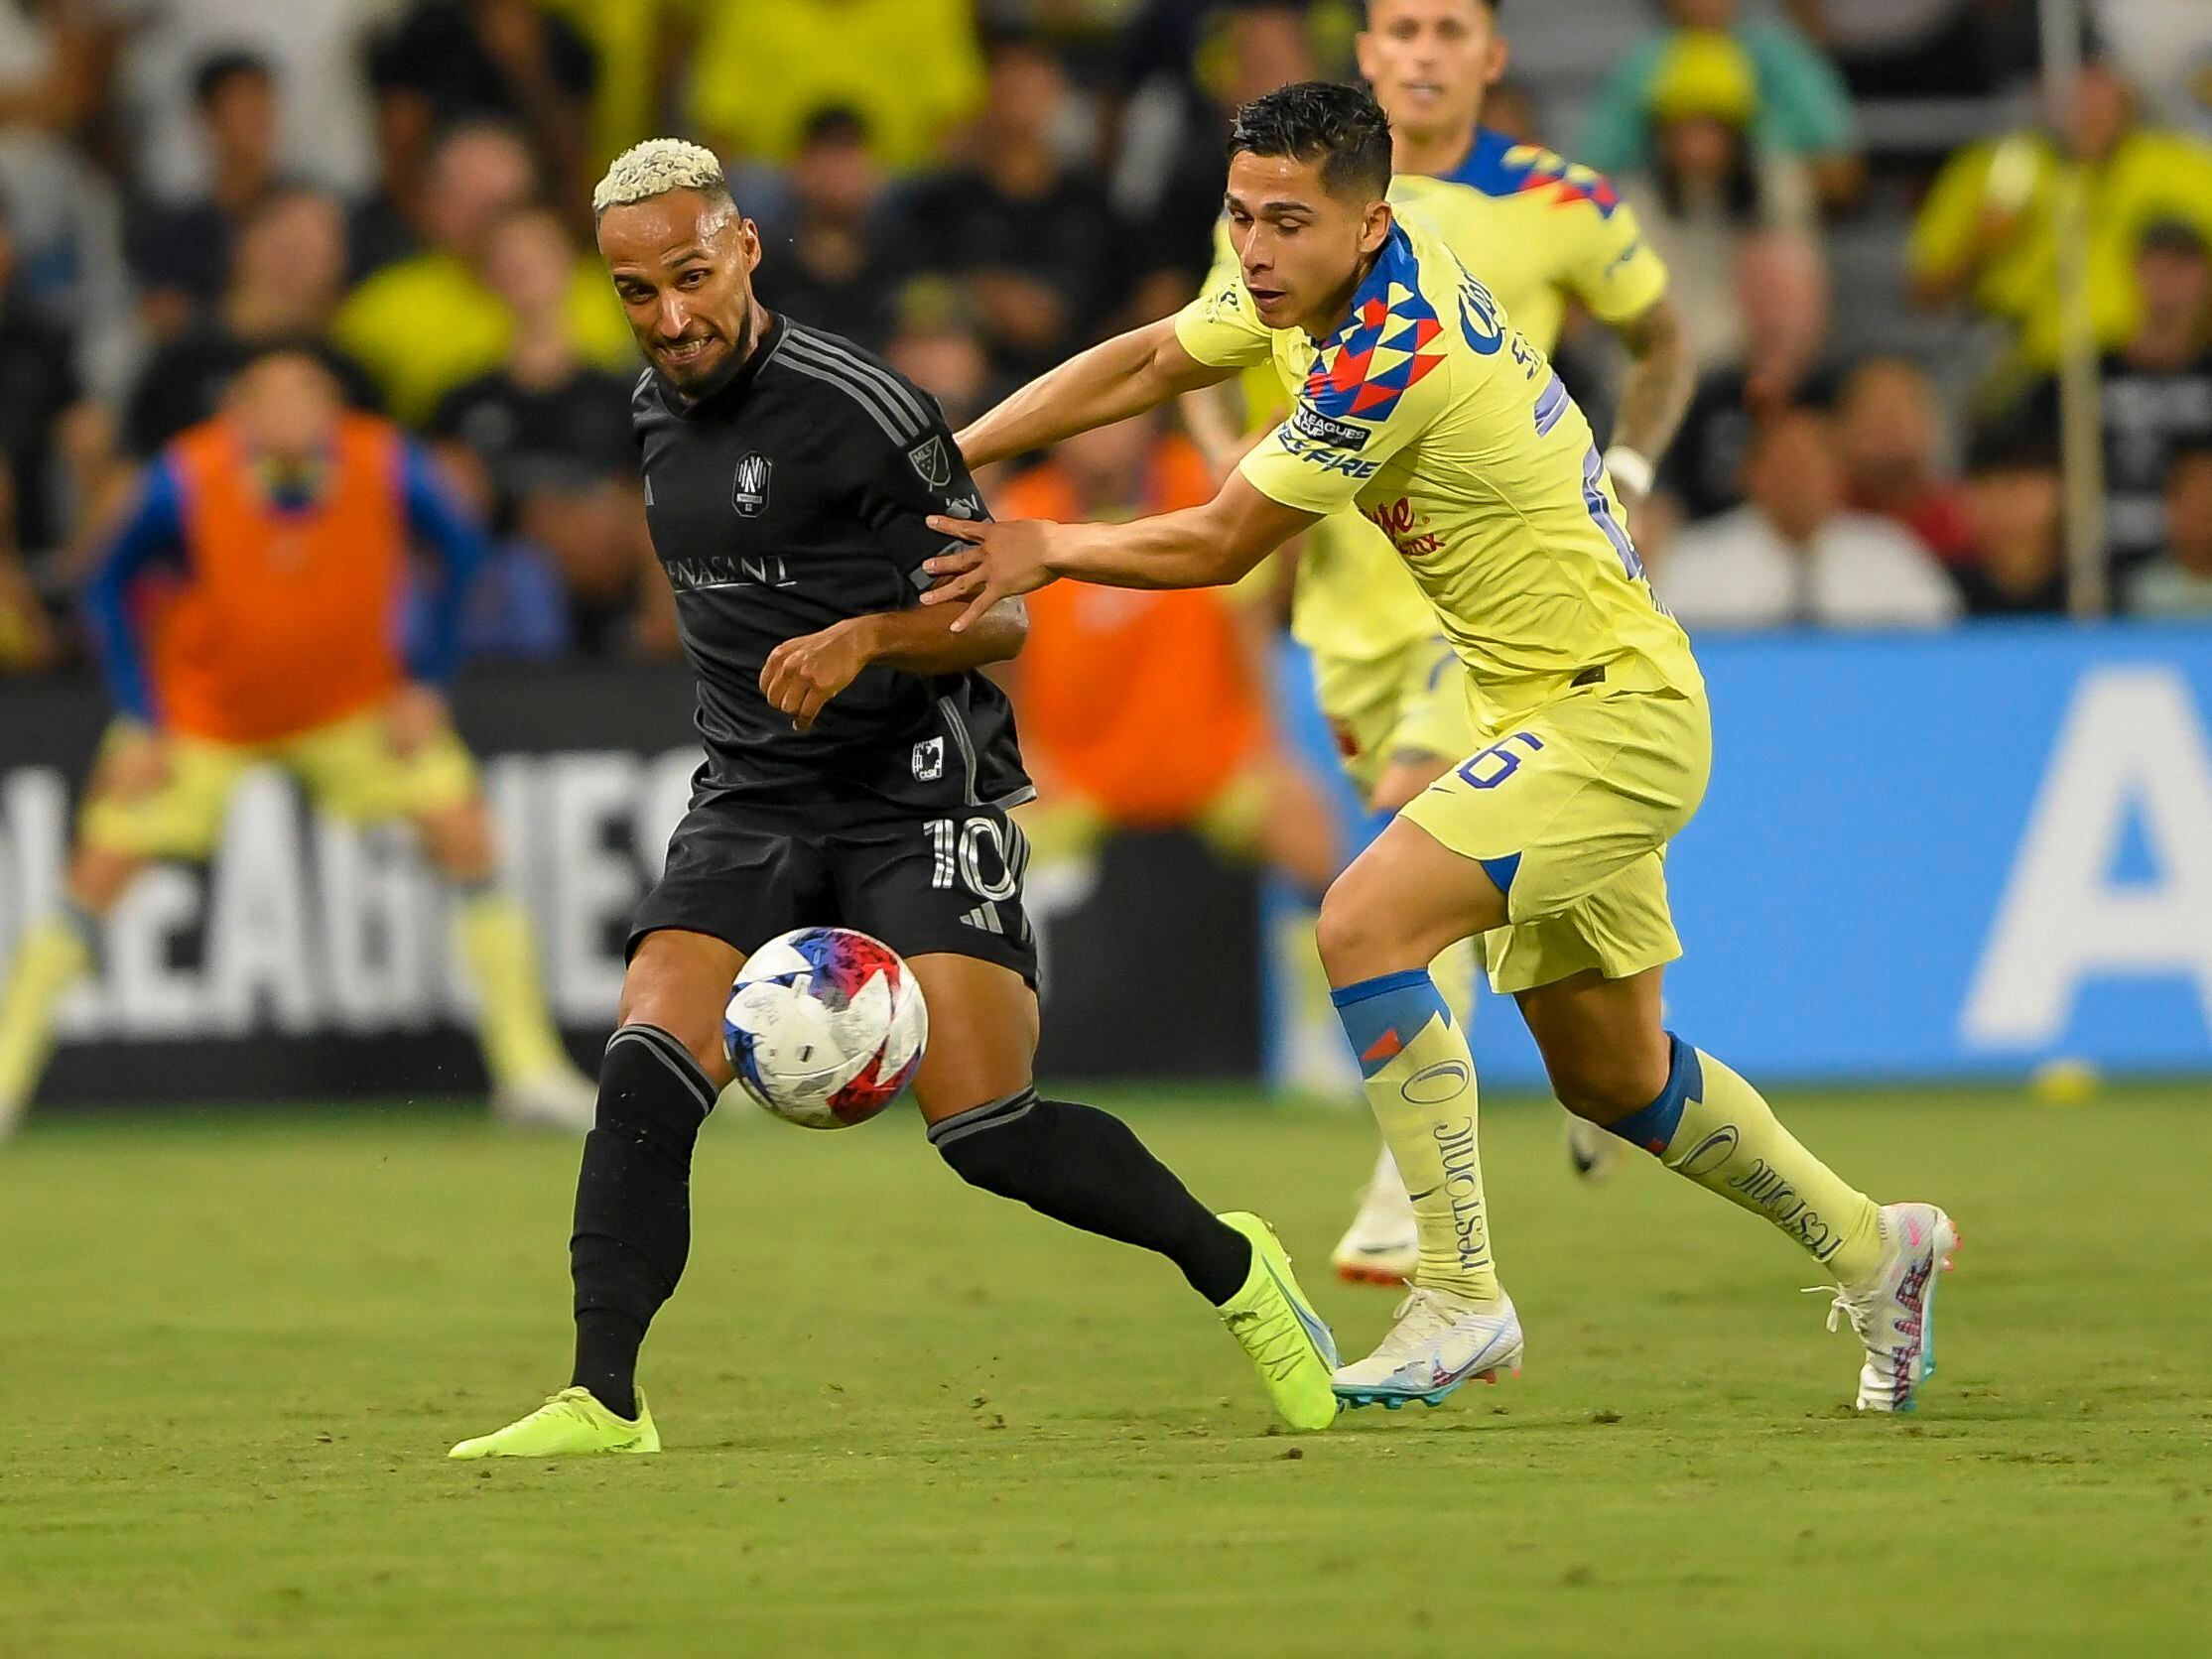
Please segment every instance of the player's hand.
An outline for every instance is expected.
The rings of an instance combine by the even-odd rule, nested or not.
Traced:
[[[113,739],[101,758],[95,792],[128,803],[150,796],[167,784],[172,773],[168,741],[161,732],[150,727],[133,726]]]
[[[872,659],[864,618],[849,618],[822,631],[786,641],[771,652],[758,678],[762,693],[772,706],[791,716],[795,730],[806,731],[815,723],[825,705],[846,690]]]
[[[972,545],[964,549],[950,549],[923,564],[923,571],[938,580],[920,596],[923,604],[966,603],[950,631],[961,633],[1002,599],[1032,592],[1056,579],[1047,559],[1053,525],[1046,521],[1021,520],[983,523],[932,515],[927,522],[932,529]]]
[[[430,686],[417,683],[401,687],[384,708],[386,740],[393,754],[402,759],[411,759],[423,751],[430,742],[450,726],[450,714],[446,701],[442,694]]]

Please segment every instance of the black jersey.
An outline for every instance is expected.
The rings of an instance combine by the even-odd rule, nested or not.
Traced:
[[[732,380],[688,406],[647,368],[631,400],[653,544],[674,588],[682,643],[700,678],[697,723],[709,753],[703,786],[766,800],[826,803],[883,801],[924,811],[1014,804],[1030,796],[1005,694],[979,673],[927,677],[871,666],[802,733],[762,696],[757,678],[774,647],[848,617],[914,606],[929,580],[919,567],[949,544],[925,524],[927,514],[982,519],[982,500],[933,400],[878,359],[843,339],[776,318]]]

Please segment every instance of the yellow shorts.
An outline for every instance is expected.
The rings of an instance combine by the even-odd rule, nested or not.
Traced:
[[[1404,815],[1448,848],[1481,863],[1506,896],[1510,925],[1483,936],[1491,985],[1501,994],[1530,989],[1594,967],[1607,978],[1626,977],[1679,957],[1682,952],[1668,909],[1663,870],[1664,845],[1689,822],[1705,791],[1712,761],[1709,710],[1703,693],[1608,690],[1601,685],[1568,694],[1487,734],[1482,748],[1404,808]]]
[[[293,774],[321,809],[352,822],[370,822],[416,817],[461,804],[477,792],[476,769],[468,751],[450,730],[441,733],[412,756],[401,758],[388,745],[381,711],[369,710],[288,738],[255,744],[231,744],[177,733],[168,739],[169,777],[157,790],[129,801],[94,793],[80,815],[80,832],[87,843],[105,850],[148,857],[204,858],[215,848],[232,791],[245,772],[258,765],[274,764]],[[105,742],[112,745],[119,733],[112,727]]]
[[[1432,636],[1378,659],[1360,660],[1314,655],[1317,699],[1335,733],[1347,773],[1365,796],[1391,762],[1416,755],[1448,760],[1468,754],[1478,741],[1470,714],[1465,667],[1443,638]]]

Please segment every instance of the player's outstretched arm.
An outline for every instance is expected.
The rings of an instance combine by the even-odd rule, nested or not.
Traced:
[[[762,694],[773,706],[792,717],[796,730],[810,729],[828,702],[846,689],[865,667],[879,666],[924,676],[956,674],[1018,655],[1027,636],[1027,612],[1019,598],[1006,598],[988,608],[973,628],[956,631],[952,614],[942,609],[911,609],[846,618],[820,632],[783,642],[769,656],[759,677]]]
[[[1200,506],[1118,524],[1058,524],[1045,521],[971,522],[932,516],[929,527],[971,545],[941,553],[922,567],[939,581],[921,596],[926,606],[965,605],[952,628],[964,632],[1007,596],[1028,592],[1064,576],[1106,585],[1149,589],[1218,586],[1238,580],[1278,546],[1312,526],[1322,515],[1277,503],[1236,471],[1211,501]]]
[[[957,435],[962,455],[972,469],[1037,449],[1075,434],[1109,425],[1164,404],[1178,395],[1228,379],[1236,369],[1202,364],[1181,344],[1172,316],[1121,334],[1084,351],[1022,387]]]
[[[1643,312],[1616,325],[1614,330],[1630,356],[1630,368],[1622,389],[1607,464],[1625,504],[1632,508],[1652,491],[1656,461],[1670,445],[1695,391],[1697,371],[1679,310],[1664,296]]]

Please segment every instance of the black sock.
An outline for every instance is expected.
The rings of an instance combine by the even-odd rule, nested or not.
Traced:
[[[655,1026],[627,1024],[609,1040],[601,1063],[595,1126],[586,1137],[579,1179],[571,1246],[577,1330],[574,1385],[586,1387],[606,1407],[626,1419],[635,1418],[635,1364],[648,1325],[680,1279],[690,1249],[689,1173],[699,1129],[716,1096],[712,1083],[677,1038]]]
[[[1240,1290],[1250,1271],[1250,1242],[1206,1210],[1121,1121],[1089,1105],[1038,1098],[1032,1088],[935,1123],[928,1135],[950,1166],[970,1184],[1020,1202],[1068,1225],[1158,1252],[1175,1262],[1195,1289],[1218,1307]]]

